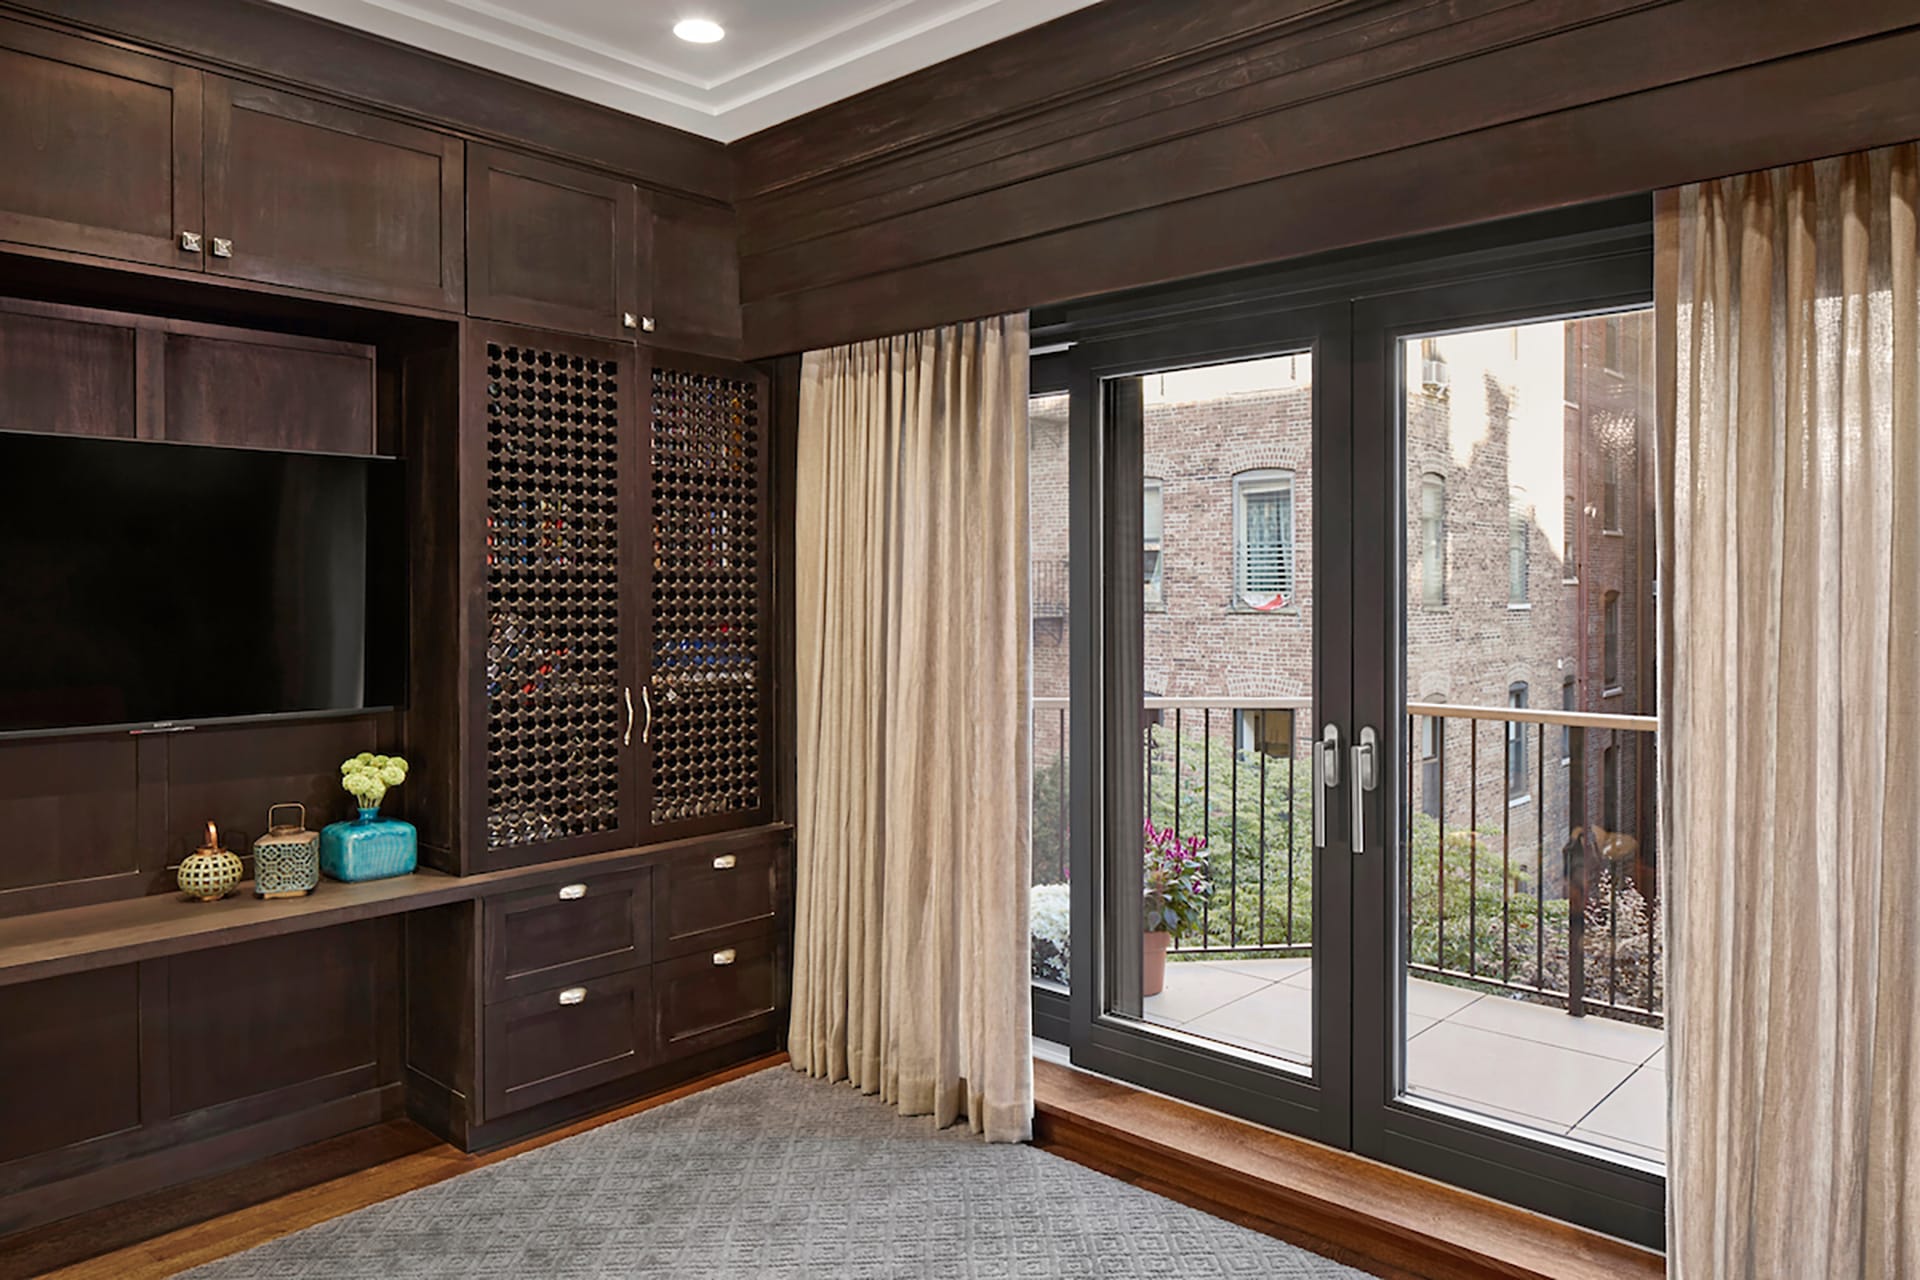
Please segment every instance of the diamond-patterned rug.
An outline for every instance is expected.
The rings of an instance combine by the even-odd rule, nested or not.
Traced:
[[[1029,1147],[985,1144],[960,1126],[942,1131],[843,1086],[809,1080],[783,1065],[320,1224],[188,1273],[197,1280],[443,1277],[530,1280],[552,1277],[932,1278],[1123,1277],[1256,1277],[1262,1280],[1344,1280],[1360,1272]]]

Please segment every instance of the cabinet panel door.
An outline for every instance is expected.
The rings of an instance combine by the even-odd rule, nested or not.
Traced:
[[[732,210],[664,194],[651,195],[652,261],[651,313],[656,321],[654,340],[664,346],[723,355],[737,353],[742,339],[737,224]]]
[[[360,344],[181,326],[165,335],[165,437],[176,441],[255,448],[351,454],[375,453],[374,348]]]
[[[12,22],[0,21],[0,212],[0,240],[158,265],[200,269],[202,255],[181,249],[181,233],[201,231],[201,148],[202,74],[146,56]]]
[[[492,147],[470,144],[467,149],[469,312],[475,316],[612,338],[628,336],[641,309],[636,283],[639,274],[637,198],[634,184]]]
[[[489,1120],[637,1073],[656,1060],[653,1002],[648,969],[640,968],[586,981],[576,986],[535,992],[487,1007],[484,1014],[484,1111]]]
[[[640,740],[637,625],[629,583],[638,572],[644,531],[639,504],[644,463],[635,405],[643,369],[635,346],[477,322],[470,327],[464,372],[461,492],[475,496],[462,527],[483,570],[469,603],[470,700],[480,711],[468,755],[478,840],[469,841],[469,870],[489,870],[632,846],[642,831],[634,747]]]
[[[763,933],[728,942],[715,949],[658,963],[652,969],[655,1001],[658,1007],[660,1049],[667,1057],[678,1057],[767,1032],[778,1027],[787,967],[781,944],[775,936]]]
[[[651,563],[637,583],[644,592],[647,657],[643,782],[653,840],[763,824],[772,819],[771,564],[766,378],[749,366],[676,353],[653,352],[649,389]]]
[[[151,414],[143,411],[140,342],[134,317],[28,302],[0,300],[0,430],[132,438],[138,436]]]
[[[206,242],[208,271],[269,283],[446,310],[459,310],[462,298],[462,150],[457,140],[427,130],[241,82],[208,77],[206,92]]]
[[[494,1001],[645,965],[650,958],[651,905],[650,894],[651,871],[590,877],[564,885],[551,884],[485,899],[486,999]]]

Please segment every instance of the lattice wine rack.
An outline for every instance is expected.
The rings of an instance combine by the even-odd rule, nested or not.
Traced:
[[[618,826],[625,715],[620,671],[619,372],[617,361],[501,342],[486,345],[487,589],[487,844],[491,849],[549,842],[614,830]]]
[[[652,663],[649,689],[652,713],[652,821],[661,824],[749,813],[761,807],[762,651],[766,554],[761,535],[765,459],[760,384],[752,379],[656,366],[652,378]]]

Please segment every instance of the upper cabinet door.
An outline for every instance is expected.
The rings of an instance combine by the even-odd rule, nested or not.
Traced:
[[[0,21],[0,240],[159,265],[200,269],[201,254],[182,245],[200,239],[202,74],[158,59],[16,23]]]
[[[208,271],[262,282],[445,310],[460,310],[462,296],[462,153],[459,141],[431,131],[289,94],[209,76],[206,87],[206,243]]]
[[[737,223],[731,209],[658,193],[651,197],[652,314],[657,322],[653,340],[666,347],[725,356],[737,355],[742,340]]]
[[[630,338],[639,330],[643,312],[637,191],[632,183],[486,146],[470,143],[467,149],[468,311],[474,316],[601,337]]]

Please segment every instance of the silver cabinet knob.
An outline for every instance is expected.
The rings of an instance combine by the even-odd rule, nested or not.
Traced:
[[[558,891],[558,898],[562,901],[572,901],[582,899],[586,894],[586,885],[582,883],[573,883],[561,887]]]
[[[212,240],[212,252],[215,257],[229,260],[233,255],[233,242],[229,239],[215,236]]]
[[[732,965],[736,959],[736,951],[733,947],[714,952],[712,959],[715,966],[723,966]]]
[[[573,987],[561,991],[558,996],[558,1003],[563,1006],[578,1005],[584,1001],[586,994],[586,987]]]
[[[639,320],[635,313],[629,312],[623,312],[621,318],[623,328],[631,330],[639,327]]]
[[[650,333],[656,331],[656,322],[654,317],[649,316],[641,317],[641,327],[643,331]]]
[[[717,870],[726,870],[734,868],[737,862],[736,855],[726,854],[713,858],[712,867]]]
[[[180,247],[184,252],[197,253],[202,252],[202,238],[200,233],[192,231],[181,231],[180,236]]]

